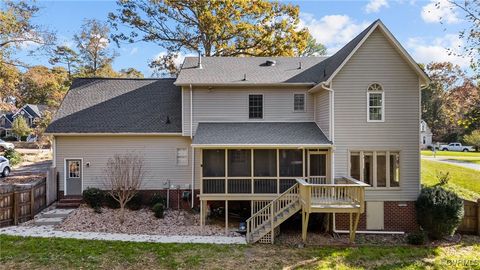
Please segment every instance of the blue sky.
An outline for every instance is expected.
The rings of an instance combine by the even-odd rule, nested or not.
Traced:
[[[468,68],[468,60],[453,56],[449,56],[445,48],[450,47],[455,47],[462,44],[458,37],[458,32],[465,24],[460,13],[450,10],[446,4],[442,5],[440,9],[436,9],[433,4],[437,0],[381,0],[329,1],[282,1],[299,5],[301,13],[302,25],[307,27],[315,38],[327,46],[329,55],[333,53],[357,34],[375,19],[380,18],[416,61],[423,63],[434,61],[451,61],[464,67]],[[96,18],[105,21],[108,13],[116,9],[116,3],[112,1],[65,1],[40,1],[36,3],[42,8],[34,21],[57,32],[59,42],[68,45],[73,45],[72,38],[81,26],[84,19]],[[143,72],[147,77],[151,75],[151,71],[148,67],[148,62],[164,51],[156,44],[148,43],[125,44],[118,48],[114,44],[110,44],[119,54],[114,63],[114,68],[118,70],[122,68],[133,67]],[[27,63],[48,65],[48,58],[40,56],[34,58],[22,56]],[[447,22],[442,25],[439,21],[440,16]]]

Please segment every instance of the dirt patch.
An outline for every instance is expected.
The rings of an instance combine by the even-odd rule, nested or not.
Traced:
[[[164,214],[164,218],[159,219],[154,216],[152,211],[148,209],[133,210],[126,210],[124,224],[120,223],[120,209],[101,208],[101,213],[97,213],[92,209],[84,205],[77,209],[61,224],[55,228],[64,231],[99,232],[139,234],[160,235],[212,235],[225,236],[225,231],[224,227],[213,225],[205,225],[203,232],[200,227],[200,222],[199,215],[190,211],[178,210],[166,210]],[[229,236],[238,236],[240,235],[232,231]]]
[[[37,181],[42,179],[46,177],[46,174],[26,174],[24,175],[20,175],[10,176],[2,179],[2,182],[8,184],[25,184]]]

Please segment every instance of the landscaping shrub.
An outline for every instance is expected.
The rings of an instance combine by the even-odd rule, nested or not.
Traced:
[[[163,218],[164,214],[164,205],[160,203],[155,204],[152,208],[153,213],[154,211],[154,216],[158,218]]]
[[[451,178],[450,173],[451,172],[446,172],[440,171],[439,173],[438,171],[436,176],[438,181],[439,181],[440,185],[447,185]]]
[[[131,210],[139,210],[141,208],[142,204],[142,196],[138,193],[132,197],[132,198],[125,206]]]
[[[463,200],[458,197],[455,193],[445,190],[439,186],[434,186],[436,187],[423,188],[415,204],[418,223],[428,235],[433,239],[440,239],[446,236],[453,235],[455,231],[462,221],[464,213],[464,207]]]
[[[102,206],[105,196],[105,192],[99,189],[90,187],[83,191],[83,198],[86,203],[91,207],[95,209],[95,208],[99,208]]]
[[[167,205],[167,201],[165,197],[158,193],[154,193],[150,200],[150,206],[152,207],[158,203],[160,203],[165,206]]]
[[[106,206],[113,209],[117,209],[121,207],[120,206],[119,202],[114,199],[110,194],[106,193],[105,192],[104,202]]]
[[[4,153],[4,157],[8,159],[10,163],[11,166],[14,166],[18,164],[22,161],[22,157],[21,154],[14,149],[6,149]]]
[[[419,230],[421,231],[413,232],[407,235],[406,239],[407,243],[411,244],[412,245],[424,245],[426,242],[426,236],[424,232],[424,231]]]

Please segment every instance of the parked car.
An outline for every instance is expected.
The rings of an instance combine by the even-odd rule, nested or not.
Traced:
[[[26,140],[26,142],[33,143],[33,142],[37,142],[37,136],[32,134],[28,136]]]
[[[442,145],[440,146],[440,150],[445,151],[461,151],[466,152],[471,151],[475,151],[473,147],[471,146],[465,146],[460,143],[451,143],[447,145]]]
[[[2,156],[0,156],[0,170],[1,176],[6,177],[10,174],[11,170],[9,160]]]
[[[9,149],[13,149],[14,148],[14,144],[9,142],[4,141],[0,139],[0,149],[5,149],[5,150]]]

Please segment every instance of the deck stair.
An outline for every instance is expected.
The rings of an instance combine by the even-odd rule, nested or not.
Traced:
[[[301,210],[302,214],[302,239],[306,241],[309,216],[312,213],[346,213],[350,214],[350,241],[353,242],[355,238],[355,233],[358,225],[360,214],[364,213],[364,190],[368,185],[355,179],[343,177],[333,179],[331,183],[312,181],[307,182],[305,179],[297,179],[297,183],[281,194],[270,202],[264,207],[252,215],[247,221],[247,242],[274,243],[275,233],[277,227],[294,214]]]

